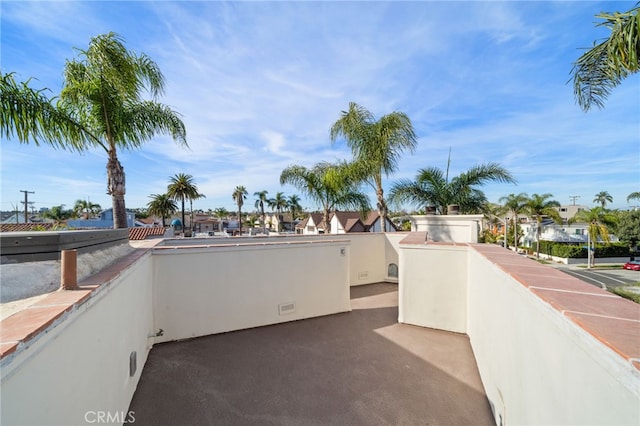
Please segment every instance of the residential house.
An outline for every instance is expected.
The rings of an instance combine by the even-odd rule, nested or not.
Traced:
[[[381,224],[379,215],[377,211],[369,211],[363,221],[359,212],[351,212],[337,211],[330,214],[329,218],[331,234],[341,234],[359,232],[381,232]],[[322,220],[323,215],[319,213],[312,213],[306,220],[301,223],[299,227],[304,235],[322,234],[326,228]],[[387,232],[396,232],[397,228],[389,218],[387,218]]]
[[[71,228],[101,228],[105,229],[112,228],[114,224],[113,209],[109,208],[101,212],[98,218],[83,219],[67,220],[67,226]],[[127,227],[132,227],[136,226],[135,211],[126,210]]]

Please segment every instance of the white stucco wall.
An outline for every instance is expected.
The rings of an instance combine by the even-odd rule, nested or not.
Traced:
[[[156,342],[175,340],[289,321],[351,310],[350,304],[348,274],[350,243],[346,240],[342,241],[267,245],[237,246],[168,250],[156,250],[154,254],[155,261],[154,276],[154,321],[156,328],[164,329],[164,335],[157,338]],[[295,304],[294,312],[280,314],[279,305]]]
[[[478,240],[478,234],[483,215],[415,215],[409,217],[412,223],[412,231],[417,232],[428,232],[428,240],[438,242],[459,242],[476,243]]]
[[[153,318],[151,310],[152,286],[152,259],[149,253],[125,271],[107,286],[97,292],[76,310],[71,312],[46,333],[42,334],[26,347],[3,361],[1,389],[1,405],[0,424],[5,425],[67,425],[88,424],[101,412],[124,419],[151,346],[148,335],[153,332]],[[133,377],[129,377],[129,356],[134,350],[137,354],[137,371]]]
[[[553,308],[534,295],[525,287],[477,252],[470,248],[469,262],[468,333],[487,396],[493,406],[497,424],[514,425],[640,425],[640,378],[637,370],[623,359]]]
[[[467,331],[467,314],[468,250],[467,246],[460,246],[436,244],[426,244],[421,246],[411,245],[400,247],[399,312],[398,322],[462,333]]]

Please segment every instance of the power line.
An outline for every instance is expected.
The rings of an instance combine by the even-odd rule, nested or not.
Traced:
[[[19,190],[19,192],[23,192],[24,194],[24,201],[22,202],[24,205],[24,217],[25,223],[28,223],[28,206],[29,208],[28,194],[35,194],[35,192],[33,191]]]
[[[572,204],[574,207],[576,204],[576,200],[581,197],[577,195],[573,195],[575,196],[569,196],[570,200],[571,198]]]

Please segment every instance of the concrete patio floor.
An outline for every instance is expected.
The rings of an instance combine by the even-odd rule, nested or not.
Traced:
[[[351,288],[352,312],[157,345],[151,351],[130,407],[137,425],[457,425],[494,425],[493,417],[480,380],[468,336],[397,323],[397,284],[381,283]]]

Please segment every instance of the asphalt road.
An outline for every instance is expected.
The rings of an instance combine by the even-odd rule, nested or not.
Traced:
[[[621,269],[588,269],[585,267],[563,265],[553,266],[568,274],[576,277],[592,285],[603,288],[609,288],[618,287],[630,284],[634,284],[640,282],[640,271],[633,271]]]

